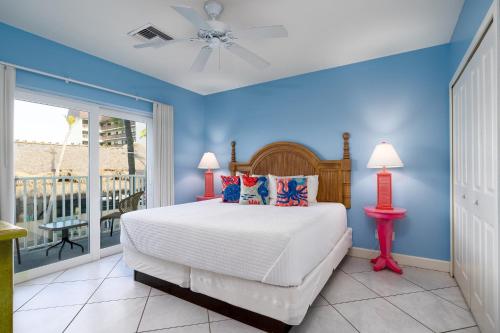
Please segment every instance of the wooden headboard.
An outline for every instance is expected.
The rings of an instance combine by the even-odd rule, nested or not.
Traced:
[[[306,147],[300,144],[291,142],[276,142],[265,146],[255,153],[248,163],[236,162],[236,141],[231,142],[231,161],[229,167],[231,174],[235,175],[237,171],[253,174],[271,174],[279,176],[304,175],[319,174],[319,186],[317,198],[319,202],[336,202],[343,203],[347,209],[351,207],[351,164],[349,146],[350,133],[343,133],[343,159],[339,160],[322,160],[318,158],[316,154]]]

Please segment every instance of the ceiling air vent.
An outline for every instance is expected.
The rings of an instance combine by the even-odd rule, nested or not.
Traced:
[[[128,33],[128,35],[138,39],[142,41],[149,41],[157,37],[158,38],[165,40],[172,40],[173,38],[152,25],[150,24],[146,24],[148,25],[143,26]]]

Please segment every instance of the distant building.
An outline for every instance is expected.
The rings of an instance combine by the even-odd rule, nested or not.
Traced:
[[[88,145],[89,136],[88,122],[88,118],[84,118],[83,120],[82,118],[82,144],[84,145]]]
[[[122,119],[110,118],[105,117],[104,119],[100,121],[100,144],[108,146],[122,146],[127,144],[126,132],[124,122]],[[132,136],[135,142],[136,134],[136,125],[134,121],[130,121]]]
[[[119,119],[108,117],[104,117],[99,123],[99,132],[100,136],[99,141],[101,146],[122,146],[127,144],[127,141],[124,123],[123,119]],[[88,145],[88,135],[89,131],[88,126],[88,119],[82,119],[82,145]],[[136,124],[134,121],[130,121],[131,127],[132,136],[135,143],[136,139]]]

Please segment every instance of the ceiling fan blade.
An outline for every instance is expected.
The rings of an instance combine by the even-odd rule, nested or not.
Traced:
[[[259,69],[263,69],[269,66],[271,64],[259,56],[245,48],[235,43],[233,43],[228,46],[227,45],[227,50],[231,52],[239,57],[243,60],[255,67]]]
[[[181,15],[193,24],[196,28],[206,30],[210,30],[211,28],[210,27],[204,19],[199,15],[197,11],[190,7],[184,6],[170,6],[175,10]]]
[[[190,70],[193,72],[199,72],[203,71],[207,63],[209,58],[212,53],[213,49],[208,46],[205,46],[201,48],[201,49],[192,65]]]
[[[279,38],[288,37],[288,32],[283,25],[276,25],[272,26],[268,26],[256,27],[232,32],[232,35],[237,38],[257,39],[270,38]]]
[[[151,41],[144,43],[134,45],[134,48],[140,49],[149,47],[156,48],[162,47],[167,45],[181,42],[192,41],[196,39],[188,39],[190,38],[183,39],[179,39],[165,40],[158,37],[154,37]]]

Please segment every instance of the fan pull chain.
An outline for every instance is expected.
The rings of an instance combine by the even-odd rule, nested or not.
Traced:
[[[221,49],[219,46],[219,57],[218,70],[220,73],[221,69]]]

